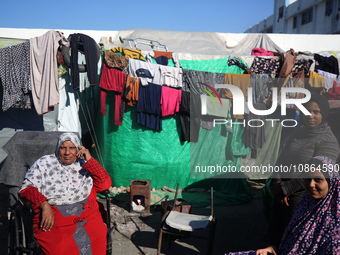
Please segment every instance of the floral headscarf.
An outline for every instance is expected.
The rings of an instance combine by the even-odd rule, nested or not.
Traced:
[[[296,209],[292,218],[286,230],[280,243],[279,254],[340,254],[340,187],[339,170],[331,159],[321,156],[317,156],[312,159],[317,159],[327,166],[329,177],[330,177],[329,188],[327,195],[319,200],[315,200],[306,192],[300,203]]]
[[[37,188],[39,192],[46,197],[51,205],[64,205],[71,204],[85,200],[89,195],[93,186],[93,180],[85,169],[82,168],[83,160],[75,160],[72,164],[68,165],[63,164],[59,159],[59,147],[66,141],[71,141],[76,146],[80,145],[80,141],[78,137],[75,133],[64,133],[59,136],[55,154],[46,155],[37,160],[27,172],[20,191],[29,186],[33,186]]]

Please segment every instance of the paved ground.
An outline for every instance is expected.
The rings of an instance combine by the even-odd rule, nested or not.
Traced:
[[[254,200],[250,203],[244,205],[230,206],[214,206],[214,214],[217,219],[217,225],[213,250],[213,254],[224,254],[225,252],[255,249],[265,247],[268,239],[267,230],[268,224],[263,213],[262,195],[261,190],[253,188],[255,196]],[[125,222],[135,223],[137,230],[130,239],[121,234],[116,230],[112,233],[113,245],[112,255],[123,255],[156,254],[158,241],[159,231],[158,231],[161,217],[160,206],[154,206],[151,210],[151,216],[142,218],[138,217],[133,217]],[[177,240],[171,244],[171,248],[168,248],[168,242],[166,237],[163,238],[162,253],[168,255],[177,254],[175,255],[183,254],[188,255],[205,254],[206,244],[207,242],[201,238],[194,238],[190,236]],[[0,183],[0,254],[7,254],[7,234],[8,222],[7,218],[8,198],[8,188]],[[192,208],[192,213],[201,214],[209,214],[210,209],[206,208]],[[127,209],[128,204],[115,202],[115,208],[122,210]],[[199,233],[202,235],[207,233]]]

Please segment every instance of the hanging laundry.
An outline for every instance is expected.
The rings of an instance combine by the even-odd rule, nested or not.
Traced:
[[[300,59],[306,60],[310,62],[310,65],[309,70],[311,71],[315,71],[315,65],[314,54],[310,52],[303,52],[299,51],[297,54],[297,61],[302,60]]]
[[[254,60],[251,67],[254,71],[255,74],[259,74],[264,73],[271,75],[274,79],[275,78],[279,75],[281,68],[282,63],[281,59],[277,57],[271,58],[265,58],[256,56],[254,59]]]
[[[176,67],[180,68],[181,66],[179,59],[176,53],[174,52],[168,52],[151,50],[151,51],[148,52],[147,57],[147,62],[148,62],[152,63],[152,59],[155,59],[157,63],[163,65],[167,66],[169,64],[165,64],[165,62],[167,63],[168,61],[164,61],[164,57],[165,58],[168,60],[172,59],[174,63],[175,67]]]
[[[111,50],[105,50],[104,53],[104,58],[105,62],[109,68],[115,68],[120,70],[121,71],[126,73],[127,71],[128,62],[128,58],[112,52]]]
[[[325,90],[324,77],[323,76],[318,74],[315,72],[311,71],[309,74],[309,82],[307,88],[308,89],[317,93],[322,94],[326,91]]]
[[[230,57],[228,61],[228,66],[236,65],[237,66],[244,70],[244,73],[248,73],[247,74],[251,73],[251,69],[245,64],[241,62],[243,61],[239,58],[237,57]]]
[[[265,137],[265,130],[266,116],[264,115],[256,115],[250,112],[247,118],[248,122],[251,121],[251,125],[247,125],[246,130],[247,130],[246,134],[246,147],[250,147],[251,149],[251,156],[252,158],[256,158],[257,154],[257,149],[262,147],[266,140]],[[264,110],[266,109],[266,105],[262,103],[258,104],[254,104],[254,108],[258,110]]]
[[[152,83],[147,84],[149,85],[143,86],[139,86],[139,99],[137,105],[137,123],[149,128],[153,129],[157,131],[162,131],[161,106],[161,100],[162,86]]]
[[[137,60],[130,58],[129,61],[128,72],[131,76],[139,78],[142,85],[148,85],[148,83],[153,83],[158,85],[162,85],[162,83],[160,65],[146,62]]]
[[[339,100],[340,98],[340,82],[338,82],[334,80],[333,83],[333,87],[328,91],[329,99],[330,100]]]
[[[213,93],[205,84],[206,84],[214,88],[216,83],[217,84],[223,84],[224,79],[225,75],[224,73],[218,73],[199,71],[183,69],[183,85],[182,90],[185,91],[189,91],[195,94],[202,94],[204,90],[202,89],[205,89],[212,93]],[[216,91],[219,92],[219,90]]]
[[[91,86],[97,85],[98,61],[98,55],[99,49],[97,44],[94,39],[86,35],[78,33],[79,34],[71,34],[70,36],[71,58],[70,62],[71,68],[72,83],[75,91],[79,89],[79,75],[78,54],[78,50],[82,49],[84,53],[86,61],[86,67],[88,79]]]
[[[200,127],[201,111],[201,104],[200,95],[184,91],[183,90],[181,98],[180,108],[178,113],[180,117],[181,131],[181,141],[197,142],[198,140]]]
[[[222,105],[216,97],[213,98],[209,96],[200,94],[200,97],[202,106],[204,102],[205,103],[206,107],[206,113],[201,115],[201,126],[206,129],[210,130],[214,128],[214,120],[216,119],[223,120],[221,119],[227,120],[226,123],[225,128],[226,126],[226,131],[231,132],[232,132],[231,118],[231,114],[229,104],[230,106],[230,101],[229,99],[221,98]],[[204,101],[203,100],[204,97]]]
[[[0,76],[2,84],[3,91],[2,106],[2,110],[5,111],[12,107],[16,105],[21,108],[31,108],[30,97],[29,93],[31,90],[30,65],[30,42],[28,41],[13,46],[0,49]]]
[[[175,114],[179,111],[181,101],[182,91],[178,89],[171,88],[166,86],[162,86],[162,90],[161,103],[162,116],[174,115]]]
[[[257,48],[259,47],[254,47],[252,50],[252,51],[251,55],[258,56],[274,56],[274,53],[270,51],[265,50],[263,47]]]
[[[267,100],[271,90],[275,81],[276,80],[267,74],[251,74],[250,85],[251,83],[252,91],[252,95],[253,103],[258,104],[263,103]]]
[[[114,125],[122,125],[122,122],[120,116],[121,102],[123,90],[123,88],[125,84],[127,76],[127,74],[116,69],[112,68],[108,68],[106,64],[104,63],[101,77],[100,81],[99,86],[101,89],[101,112],[104,117],[106,114],[106,99],[107,91],[113,91],[114,93],[115,104],[114,115]]]
[[[294,75],[302,71],[303,71],[305,75],[307,75],[309,71],[314,71],[310,69],[312,66],[314,61],[312,59],[298,58],[295,63],[291,72],[293,75],[294,78]]]
[[[165,85],[171,87],[180,88],[182,87],[182,83],[183,77],[182,79],[183,70],[180,68],[169,67],[160,65],[159,68],[160,68],[161,78],[161,85]]]
[[[59,102],[58,79],[58,66],[56,57],[59,45],[59,41],[61,40],[62,45],[69,46],[69,42],[68,41],[61,32],[51,30],[41,36],[30,39],[31,48],[30,52],[31,58],[31,68],[32,90],[32,95],[35,107],[38,114],[39,115],[46,113],[53,110],[53,106],[57,105]]]
[[[243,93],[245,101],[247,101],[247,91],[250,86],[251,78],[250,80],[251,76],[250,74],[234,74],[226,73],[224,79],[224,84],[228,84],[233,85],[239,88],[240,88]],[[224,98],[232,99],[233,97],[232,92],[228,89],[225,88],[221,90],[221,97]],[[244,119],[244,115],[233,115],[234,118],[240,119]]]
[[[133,77],[130,75],[128,75],[127,78],[126,83],[124,87],[123,96],[124,100],[126,101],[129,106],[135,107],[137,104],[139,95],[139,91],[140,79],[138,78]]]
[[[145,59],[142,54],[140,50],[131,49],[120,47],[115,47],[117,48],[113,48],[109,50],[113,52],[114,53],[120,53],[124,56],[128,58],[136,59],[140,60],[145,61]]]
[[[291,49],[285,54],[285,58],[279,74],[278,77],[279,78],[286,78],[292,71],[296,61],[297,56],[296,55],[295,51],[292,49]],[[281,88],[279,87],[278,91],[280,91]]]
[[[324,78],[324,84],[326,91],[328,91],[332,88],[333,88],[334,83],[332,82],[336,81],[338,76],[335,74],[320,70],[317,70],[317,72],[318,74],[323,76]]]
[[[124,86],[123,91],[120,109],[120,116],[119,120],[122,121],[124,116],[125,110],[125,105],[128,104],[129,106],[136,107],[138,102],[139,94],[139,89],[140,79],[127,75],[126,81]]]
[[[339,66],[338,59],[333,56],[326,57],[318,54],[314,54],[315,64],[315,70],[321,70],[338,75],[339,75]]]

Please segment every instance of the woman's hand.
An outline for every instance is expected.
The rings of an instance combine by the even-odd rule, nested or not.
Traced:
[[[90,160],[92,156],[91,157],[90,151],[83,146],[78,146],[79,150],[80,149],[77,153],[77,157],[79,158],[80,157],[87,161],[89,161]]]
[[[262,249],[260,249],[256,251],[256,255],[277,255],[277,254],[273,246],[269,246],[269,247]]]
[[[55,218],[54,213],[50,204],[46,201],[45,201],[38,207],[42,210],[41,214],[41,218],[40,227],[42,230],[43,231],[50,231],[52,228],[54,224],[54,220]]]

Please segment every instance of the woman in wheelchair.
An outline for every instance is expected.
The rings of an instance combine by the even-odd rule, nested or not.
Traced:
[[[111,179],[105,170],[91,155],[88,149],[80,145],[80,141],[77,135],[73,133],[64,133],[59,137],[55,153],[56,154],[46,155],[37,160],[28,171],[23,182],[20,192],[20,196],[31,202],[35,214],[33,218],[34,236],[41,246],[43,254],[98,254],[102,255],[106,253],[106,238],[107,228],[103,221],[96,198],[96,194],[108,189],[111,185]]]

